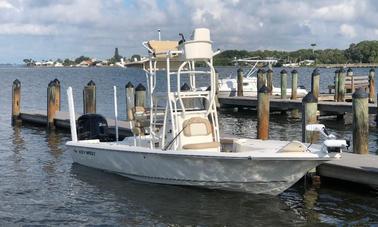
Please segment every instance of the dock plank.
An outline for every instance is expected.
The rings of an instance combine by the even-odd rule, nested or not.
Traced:
[[[341,159],[324,163],[320,165],[317,169],[318,173],[322,176],[332,178],[368,185],[378,188],[378,156],[370,154],[364,155],[349,153],[344,152]]]

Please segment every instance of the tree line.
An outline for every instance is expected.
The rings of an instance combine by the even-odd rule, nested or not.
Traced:
[[[335,64],[358,63],[378,63],[378,41],[363,41],[356,44],[354,43],[350,44],[349,48],[344,50],[336,49],[302,49],[294,51],[261,50],[252,51],[240,50],[227,50],[214,57],[214,65],[234,65],[233,59],[253,57],[251,58],[264,59],[272,58],[278,60],[278,66],[287,63],[298,63],[304,60],[314,60],[316,64]]]

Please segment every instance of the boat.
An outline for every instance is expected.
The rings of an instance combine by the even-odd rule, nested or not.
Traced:
[[[203,28],[193,30],[192,39],[181,43],[164,41],[151,41],[143,43],[149,53],[149,61],[144,67],[148,80],[148,91],[149,101],[148,108],[139,105],[133,109],[135,121],[130,124],[133,135],[122,139],[118,139],[118,130],[116,122],[116,139],[106,138],[106,120],[99,115],[93,114],[80,116],[76,125],[76,118],[71,87],[67,91],[69,105],[71,133],[72,140],[66,143],[75,163],[107,171],[140,181],[162,184],[199,187],[249,193],[277,195],[293,185],[309,171],[324,162],[340,158],[340,153],[346,145],[345,141],[329,137],[321,144],[306,144],[296,141],[264,140],[221,136],[215,100],[216,94],[215,89],[204,91],[196,85],[197,75],[208,79],[211,88],[215,88],[215,70],[213,66],[213,56],[219,52],[213,52],[210,30]],[[166,88],[161,90],[158,86],[157,77],[165,75]],[[320,125],[310,125],[306,128],[314,132],[325,127]],[[116,86],[114,90],[115,118],[117,123]],[[197,69],[195,64],[200,61],[206,68]],[[180,90],[185,80],[189,89]],[[163,69],[163,73],[157,72]]]
[[[241,59],[237,59],[233,61],[237,64],[249,65],[250,67],[247,73],[243,74],[243,96],[252,96],[257,97],[257,78],[255,74],[257,70],[257,66],[261,64],[268,64],[270,69],[272,65],[278,61],[274,59],[263,59],[265,60],[246,58]],[[220,97],[228,97],[237,96],[237,79],[230,76],[228,77],[219,79],[218,84],[218,90],[219,88],[218,95]],[[309,92],[303,86],[297,86],[297,97],[303,97]],[[272,96],[281,96],[281,88],[275,87],[272,84]],[[291,96],[291,87],[286,92],[287,96]]]

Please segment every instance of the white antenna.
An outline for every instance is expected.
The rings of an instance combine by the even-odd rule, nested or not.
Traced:
[[[118,115],[117,100],[117,91],[116,86],[113,86],[114,94],[114,107],[115,123],[116,138],[116,142],[118,142],[119,135],[118,134]]]
[[[160,42],[161,38],[161,30],[160,29],[156,30],[158,31],[158,39]]]
[[[71,135],[73,143],[78,141],[77,137],[76,126],[76,122],[74,106],[73,96],[72,87],[70,87],[67,89],[68,103],[69,107],[70,123]]]

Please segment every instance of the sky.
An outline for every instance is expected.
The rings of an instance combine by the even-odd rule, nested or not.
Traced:
[[[117,46],[121,55],[129,57],[134,54],[146,54],[141,42],[158,38],[157,29],[161,29],[162,39],[178,40],[180,32],[189,37],[193,28],[204,27],[209,28],[214,45],[214,49],[244,49],[249,51],[258,49],[293,50],[309,48],[311,43],[316,43],[319,49],[332,48],[347,49],[350,43],[357,43],[363,40],[378,40],[378,1],[350,0],[318,0],[314,1],[284,0],[174,0],[0,0],[0,63],[22,63],[23,58],[31,58],[36,60],[66,58],[73,58],[83,55],[101,59],[111,58]]]

